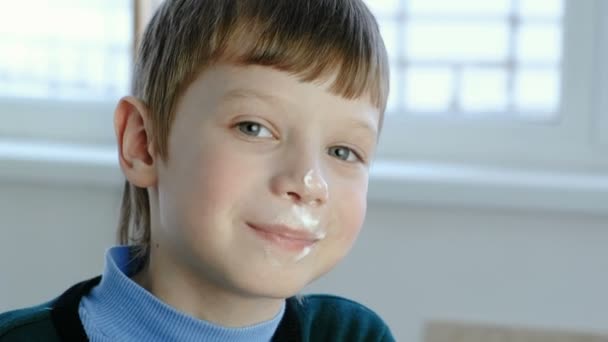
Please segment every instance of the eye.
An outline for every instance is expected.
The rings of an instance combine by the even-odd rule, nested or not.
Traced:
[[[263,125],[255,122],[249,121],[244,121],[235,125],[241,133],[254,137],[267,138],[272,138],[273,136],[272,132],[267,128]]]
[[[354,162],[361,161],[361,158],[350,148],[343,146],[335,146],[329,148],[328,153],[332,156],[345,161],[350,162]]]

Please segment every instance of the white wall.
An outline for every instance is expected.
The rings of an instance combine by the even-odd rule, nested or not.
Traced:
[[[420,341],[424,322],[431,319],[450,319],[590,331],[608,331],[608,217],[580,217],[550,214],[490,212],[435,208],[396,207],[372,205],[369,212],[367,224],[356,248],[348,259],[331,274],[313,286],[313,290],[333,289],[369,304],[387,319],[399,341]]]
[[[381,314],[388,322],[399,341],[421,341],[424,321],[431,319],[453,319],[591,331],[608,331],[608,216],[596,217],[548,213],[483,211],[469,209],[399,206],[371,203],[365,228],[352,254],[333,272],[310,287],[307,292],[328,292],[341,294],[363,302]],[[54,297],[73,283],[98,274],[103,266],[103,254],[106,247],[113,243],[120,189],[0,183],[0,311],[35,304]]]
[[[65,187],[46,185],[0,183],[0,311],[17,307],[30,305],[51,299],[76,281],[99,274],[103,266],[103,254],[106,247],[114,241],[114,229],[119,201],[119,192],[113,189]]]

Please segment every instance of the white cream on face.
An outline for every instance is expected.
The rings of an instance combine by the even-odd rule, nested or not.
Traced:
[[[312,249],[311,247],[305,247],[300,254],[297,255],[294,259],[294,260],[296,263],[300,261],[305,257],[310,254],[310,253]]]
[[[280,215],[274,220],[274,223],[281,224],[291,227],[295,227],[314,234],[317,239],[321,240],[325,238],[327,234],[325,230],[320,225],[320,218],[312,214],[308,206],[293,204],[291,208],[291,212]],[[326,199],[328,196],[328,187],[326,181],[316,171],[311,169],[306,174],[303,179],[306,190]],[[312,252],[314,246],[304,248],[301,252],[294,257],[290,261],[298,263]],[[269,249],[265,249],[265,256],[270,259],[272,265],[277,266],[284,264]]]
[[[303,230],[313,234],[319,241],[325,238],[327,234],[324,229],[320,225],[320,218],[313,215],[308,208],[294,204],[289,212],[279,216],[274,221],[274,223],[288,226]],[[313,249],[312,247],[305,247],[299,254],[294,257],[292,261],[296,262],[300,261],[310,254]],[[272,260],[273,265],[277,265],[277,260]],[[269,257],[273,254],[266,252],[266,256]]]
[[[294,225],[295,225],[310,232],[315,233],[315,231],[318,227],[320,221],[319,218],[315,217],[305,208],[297,205],[292,205],[292,212],[290,216],[294,219]]]
[[[307,191],[310,191],[314,193],[318,192],[322,197],[327,198],[328,190],[328,186],[326,182],[322,176],[318,172],[312,169],[305,174],[303,181]]]

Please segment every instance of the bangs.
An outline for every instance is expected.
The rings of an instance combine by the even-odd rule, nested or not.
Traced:
[[[294,74],[304,82],[325,81],[331,79],[330,91],[347,99],[369,96],[372,103],[383,112],[388,94],[388,62],[385,48],[374,17],[360,1],[324,1],[298,0],[297,6],[291,1],[278,1],[258,0],[254,6],[251,1],[239,2],[232,9],[234,15],[222,16],[224,18],[235,18],[219,24],[213,41],[211,61],[225,61],[237,64],[268,66]]]

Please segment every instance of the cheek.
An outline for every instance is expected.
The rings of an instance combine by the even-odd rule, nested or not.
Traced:
[[[223,212],[233,207],[238,199],[243,198],[244,194],[250,191],[253,181],[256,176],[252,171],[251,164],[244,163],[242,158],[237,155],[225,153],[221,150],[203,152],[192,167],[193,172],[190,177],[193,183],[184,190],[190,192],[190,196],[194,201],[194,207],[211,214],[211,211]]]
[[[357,237],[360,231],[365,218],[367,203],[367,181],[362,184],[352,184],[349,186],[342,188],[344,189],[341,193],[337,194],[338,198],[336,211],[337,215],[337,229],[339,229],[339,238],[340,242],[347,245],[351,245]]]
[[[173,217],[171,221],[186,230],[203,231],[218,224],[223,224],[227,222],[217,222],[223,218],[227,218],[226,213],[230,213],[239,199],[243,198],[246,193],[250,192],[256,176],[251,170],[251,164],[247,164],[239,156],[219,148],[208,148],[184,155],[178,160],[176,158],[174,165],[178,165],[170,175],[172,181],[177,185],[170,197],[165,199],[165,205],[173,210]]]

